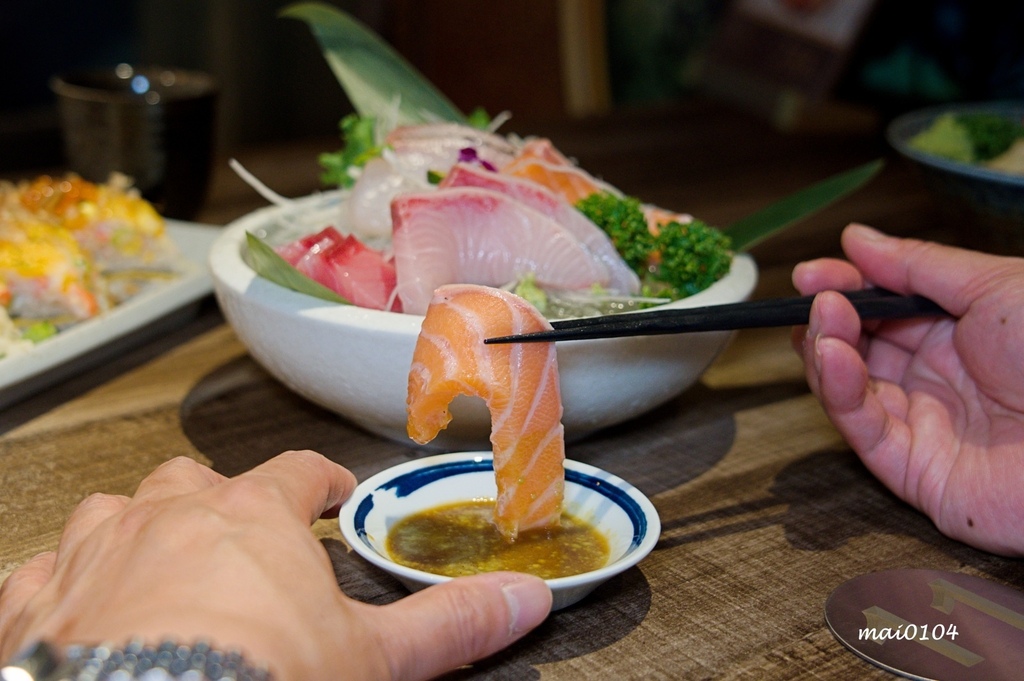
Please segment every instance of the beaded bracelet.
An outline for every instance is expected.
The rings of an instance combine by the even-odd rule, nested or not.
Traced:
[[[168,640],[157,646],[147,646],[138,641],[134,641],[123,647],[107,645],[91,646],[69,646],[62,654],[46,642],[40,642],[29,648],[14,660],[0,667],[0,681],[128,681],[135,678],[144,681],[273,681],[267,669],[247,664],[240,653],[215,650],[202,641],[190,646]]]

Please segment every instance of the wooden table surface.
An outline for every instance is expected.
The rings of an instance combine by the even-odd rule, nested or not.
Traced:
[[[969,548],[940,535],[928,520],[886,492],[864,469],[828,422],[804,383],[801,365],[790,348],[788,329],[742,331],[696,386],[649,414],[567,446],[568,456],[609,470],[633,482],[654,500],[663,521],[662,538],[651,556],[574,607],[560,612],[507,652],[455,673],[450,678],[564,679],[681,678],[793,679],[798,678],[860,679],[889,677],[845,649],[830,633],[822,613],[826,597],[845,580],[870,572],[905,567],[949,570],[1024,588],[1023,564]],[[414,447],[373,437],[289,392],[259,367],[224,323],[211,297],[190,320],[0,414],[0,579],[32,555],[55,546],[65,518],[83,497],[97,491],[130,495],[141,478],[159,463],[177,455],[192,457],[229,476],[244,471],[287,448],[313,448],[350,468],[360,478],[422,453]],[[625,191],[722,226],[806,185],[879,156],[890,158],[885,169],[869,186],[752,251],[762,271],[756,297],[790,294],[789,271],[800,259],[838,253],[838,233],[850,221],[865,222],[892,232],[956,241],[917,177],[885,148],[876,130],[782,134],[761,121],[713,103],[695,102],[664,110],[620,112],[610,118],[522,130],[550,136],[565,152]],[[316,153],[334,145],[334,140],[313,140],[239,151],[237,159],[281,194],[298,196],[317,189]],[[341,588],[354,598],[383,604],[404,596],[402,586],[348,553],[334,522],[320,521],[313,527],[334,560]],[[220,225],[264,203],[229,171],[220,169],[200,221]]]

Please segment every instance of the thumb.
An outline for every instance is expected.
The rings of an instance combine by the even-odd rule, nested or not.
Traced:
[[[929,297],[956,317],[962,316],[981,292],[996,282],[1006,273],[1020,269],[1019,260],[930,242],[889,236],[864,225],[851,224],[842,233],[842,246],[847,255],[868,280],[879,286],[901,293],[915,293]]]
[[[509,572],[494,572],[459,578],[433,586],[380,609],[383,623],[389,621],[388,641],[394,644],[389,653],[394,679],[427,679],[488,656],[506,647],[540,624],[549,614],[552,602],[551,591],[542,579],[531,575]]]

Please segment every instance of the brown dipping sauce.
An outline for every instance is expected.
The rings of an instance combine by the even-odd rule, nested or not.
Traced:
[[[389,530],[386,547],[393,560],[400,564],[427,572],[454,577],[500,570],[525,572],[547,579],[570,576],[600,568],[607,564],[610,550],[607,539],[591,525],[573,516],[563,513],[559,527],[521,532],[515,542],[507,542],[493,524],[494,500],[482,500],[442,505],[402,519]]]

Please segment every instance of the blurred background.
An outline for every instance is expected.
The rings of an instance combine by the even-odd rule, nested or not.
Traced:
[[[879,126],[897,113],[932,102],[1024,98],[1024,9],[1022,5],[955,0],[526,0],[492,3],[462,0],[329,0],[377,30],[465,111],[481,105],[492,115],[506,109],[514,113],[512,129],[534,122],[602,115],[623,107],[661,107],[696,96],[719,96],[770,117],[778,127],[843,123]],[[351,109],[305,25],[276,16],[286,0],[3,0],[0,20],[0,144],[0,172],[11,174],[60,164],[62,151],[49,79],[56,72],[122,62],[180,66],[212,72],[221,85],[217,140],[222,154],[240,147],[336,133],[339,119]],[[820,36],[804,18],[830,4],[856,8],[855,15],[832,17],[831,36]]]

